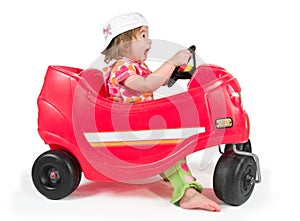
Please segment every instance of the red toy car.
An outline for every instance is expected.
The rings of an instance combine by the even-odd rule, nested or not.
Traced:
[[[131,104],[127,104],[110,101],[107,97],[107,90],[105,80],[101,71],[94,69],[82,69],[60,66],[49,66],[44,80],[44,84],[38,99],[39,114],[38,119],[38,132],[45,143],[49,145],[50,150],[40,155],[33,164],[32,175],[33,182],[38,191],[49,199],[60,199],[72,193],[79,185],[82,171],[87,179],[98,181],[117,181],[126,182],[150,177],[159,174],[187,155],[200,150],[218,145],[222,154],[216,166],[213,180],[215,193],[224,202],[233,205],[241,205],[250,197],[255,184],[261,181],[258,158],[252,151],[249,136],[249,121],[248,116],[242,106],[240,93],[241,89],[236,79],[223,68],[212,65],[201,65],[196,68],[195,59],[194,53],[194,67],[188,72],[182,72],[181,68],[176,68],[169,82],[170,87],[177,79],[190,78],[187,91],[168,97],[146,102]],[[225,149],[221,150],[221,144],[225,144]]]

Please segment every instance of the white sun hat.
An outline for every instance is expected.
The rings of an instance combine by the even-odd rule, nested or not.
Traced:
[[[103,29],[103,33],[105,41],[105,43],[102,49],[102,53],[104,52],[114,38],[120,34],[138,27],[143,26],[147,26],[148,28],[148,24],[146,20],[142,14],[135,12],[133,13],[123,14],[115,17],[105,24]]]

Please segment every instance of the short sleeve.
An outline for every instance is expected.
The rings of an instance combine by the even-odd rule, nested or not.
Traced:
[[[112,75],[114,75],[116,82],[114,83],[121,85],[123,85],[124,81],[130,76],[132,75],[136,75],[137,73],[137,71],[135,67],[132,63],[122,60],[119,60],[115,65],[112,70]]]

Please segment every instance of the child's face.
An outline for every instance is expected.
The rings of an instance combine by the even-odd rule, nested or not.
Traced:
[[[147,59],[147,55],[151,47],[152,42],[148,37],[148,27],[144,26],[143,25],[131,43],[131,49],[129,53],[128,57],[140,63],[145,63],[143,62]]]

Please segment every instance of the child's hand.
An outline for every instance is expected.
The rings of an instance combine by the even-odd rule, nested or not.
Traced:
[[[175,66],[179,66],[187,63],[189,59],[190,59],[192,54],[188,51],[190,50],[182,50],[178,52],[168,61],[168,62],[174,65]]]

